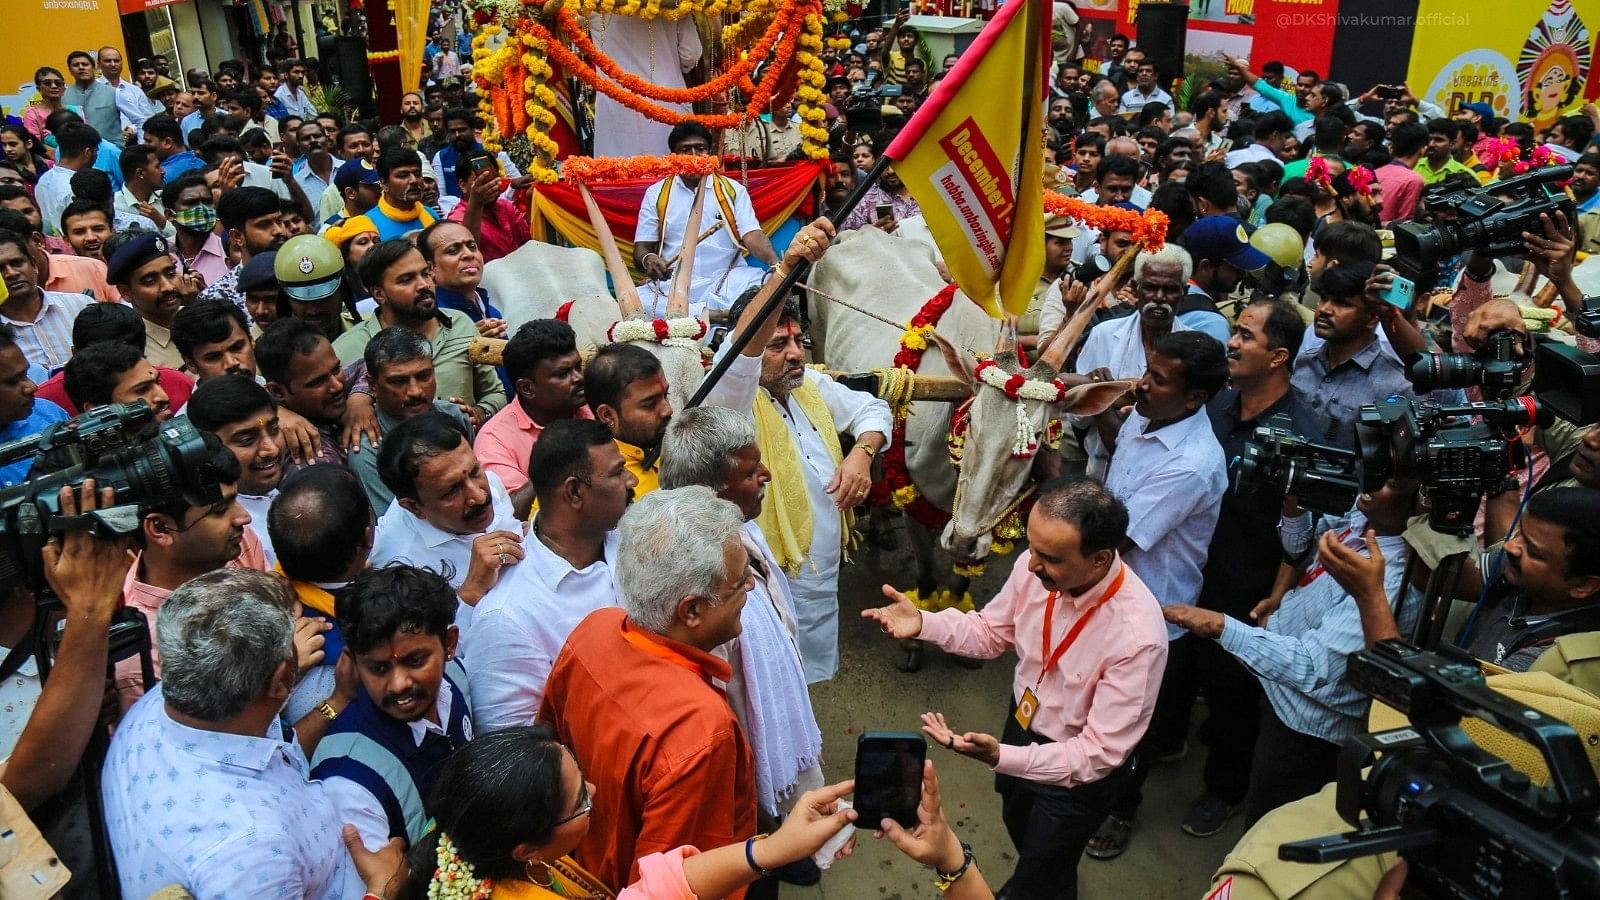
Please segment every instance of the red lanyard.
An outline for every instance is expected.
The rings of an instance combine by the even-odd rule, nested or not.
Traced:
[[[1094,613],[1110,599],[1121,587],[1125,579],[1126,569],[1125,564],[1105,592],[1088,607],[1068,631],[1052,652],[1050,648],[1050,636],[1052,628],[1054,607],[1058,596],[1058,592],[1052,592],[1047,601],[1042,642],[1042,653],[1047,657],[1036,682],[1036,687],[1041,683],[1045,675],[1052,671],[1067,650],[1076,640]]]

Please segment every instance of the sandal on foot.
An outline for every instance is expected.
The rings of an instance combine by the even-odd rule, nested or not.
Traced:
[[[1091,858],[1098,860],[1110,860],[1119,856],[1127,849],[1133,826],[1133,820],[1109,815],[1090,840],[1085,852]]]

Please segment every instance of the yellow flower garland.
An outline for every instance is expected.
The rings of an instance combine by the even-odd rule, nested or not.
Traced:
[[[564,0],[563,4],[566,9],[579,16],[618,13],[637,16],[644,19],[663,18],[674,21],[692,15],[720,16],[724,13],[738,14],[748,8],[743,0],[680,0],[669,6],[660,0],[628,0],[619,7],[616,0]]]
[[[826,84],[824,65],[821,58],[823,21],[821,16],[814,13],[806,15],[803,30],[799,36],[796,57],[799,67],[799,85],[796,92],[797,108],[801,121],[799,128],[802,138],[802,148],[808,158],[820,160],[829,158],[824,88]]]
[[[538,183],[551,184],[559,180],[559,175],[553,164],[560,148],[549,133],[556,122],[556,115],[551,109],[559,100],[547,83],[554,71],[544,57],[545,43],[531,35],[523,35],[521,42],[525,49],[522,60],[527,75],[524,86],[527,98],[525,105],[529,120],[525,133],[534,151],[529,167],[529,173]]]
[[[488,49],[488,42],[493,38],[502,34],[504,30],[500,25],[490,23],[483,26],[470,41],[475,78],[490,83],[498,81],[504,66],[503,58],[505,47],[493,52]],[[495,156],[502,150],[501,137],[490,94],[487,90],[479,92],[478,114],[483,126],[482,142],[486,151]]]

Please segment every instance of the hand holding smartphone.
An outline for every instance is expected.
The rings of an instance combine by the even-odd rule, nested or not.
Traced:
[[[877,829],[884,818],[892,819],[908,829],[917,826],[917,810],[921,799],[923,771],[927,748],[926,741],[920,733],[864,732],[858,739],[855,767],[854,803],[859,815],[856,821],[857,828]]]

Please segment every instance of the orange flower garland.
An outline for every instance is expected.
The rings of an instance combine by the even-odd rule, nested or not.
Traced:
[[[1049,190],[1044,192],[1044,209],[1046,213],[1071,218],[1099,231],[1124,231],[1131,234],[1134,241],[1147,250],[1159,250],[1165,243],[1169,220],[1165,214],[1156,210],[1148,210],[1142,213],[1113,207],[1094,205],[1080,199]]]
[[[563,161],[561,174],[564,180],[573,184],[589,184],[597,182],[633,179],[648,179],[657,180],[675,175],[702,176],[712,175],[720,170],[720,160],[715,156],[701,155],[671,154],[663,157],[644,156],[599,158],[579,156],[568,157]]]
[[[568,8],[562,7],[557,13],[557,22],[577,53],[593,62],[593,68],[633,93],[646,98],[664,102],[689,103],[709,100],[747,78],[767,55],[795,16],[794,10],[785,10],[776,27],[767,30],[747,57],[739,61],[717,77],[694,87],[680,88],[662,87],[625,71],[613,60],[600,51]]]
[[[785,71],[793,60],[799,37],[798,29],[788,29],[779,39],[767,74],[760,85],[751,85],[747,76],[741,80],[750,97],[745,111],[737,113],[702,115],[681,112],[660,106],[630,92],[622,86],[600,76],[575,53],[563,45],[551,32],[538,22],[527,22],[527,34],[545,42],[548,56],[585,83],[623,105],[655,121],[670,124],[693,120],[715,129],[735,128],[769,108],[775,91]],[[814,9],[815,3],[795,7],[790,16]]]

